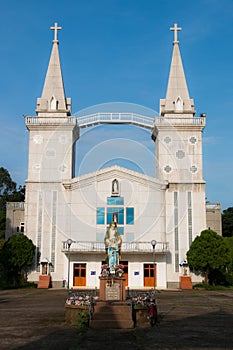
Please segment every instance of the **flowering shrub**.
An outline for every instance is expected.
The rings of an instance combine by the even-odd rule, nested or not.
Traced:
[[[122,264],[118,264],[114,266],[115,274],[117,276],[122,275],[124,272],[124,265]],[[108,264],[105,264],[101,266],[101,275],[104,276],[108,276],[110,275],[110,271],[109,266]]]
[[[109,268],[108,264],[105,264],[101,266],[101,275],[104,276],[108,276],[109,274]]]
[[[151,297],[147,295],[148,296],[136,296],[131,299],[132,301],[133,306],[147,306],[147,308],[150,304],[154,304],[157,305],[157,303],[156,299]]]
[[[137,296],[132,298],[132,302],[134,306],[146,306],[148,302],[148,297]]]
[[[94,297],[87,295],[78,295],[74,294],[67,299],[65,304],[67,305],[84,306],[89,306],[94,302],[97,300],[98,300],[98,296],[94,296]]]
[[[114,267],[116,275],[119,275],[124,273],[124,265],[120,264],[116,264],[118,265],[114,265],[116,266]]]

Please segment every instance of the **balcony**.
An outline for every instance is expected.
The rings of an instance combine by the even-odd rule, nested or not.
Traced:
[[[70,247],[70,254],[79,252],[84,253],[105,253],[105,246],[103,242],[93,242],[77,241],[73,241]],[[151,242],[123,242],[122,245],[121,249],[122,253],[128,253],[137,254],[150,253],[154,252],[152,247]],[[155,253],[158,254],[166,254],[168,251],[168,243],[166,242],[157,242],[157,243],[155,247]],[[62,243],[62,252],[67,253],[68,251],[68,246],[66,242],[67,241],[63,242]]]

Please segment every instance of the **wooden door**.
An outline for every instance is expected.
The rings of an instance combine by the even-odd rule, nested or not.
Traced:
[[[86,264],[84,263],[75,263],[74,266],[74,280],[73,285],[76,286],[86,286]]]
[[[128,284],[128,261],[120,261],[120,265],[121,263],[124,267],[124,272],[123,277],[127,278],[126,279],[125,287],[126,286],[127,288]]]
[[[144,287],[152,287],[152,288],[156,286],[156,265],[152,264],[144,264]]]

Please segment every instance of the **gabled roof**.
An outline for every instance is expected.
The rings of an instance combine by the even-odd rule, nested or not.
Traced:
[[[130,181],[141,183],[141,184],[154,187],[161,190],[166,190],[168,183],[167,181],[161,181],[153,177],[139,173],[135,171],[130,170],[126,168],[115,165],[113,166],[98,170],[94,172],[90,173],[71,179],[72,180],[63,181],[63,186],[67,189],[73,190],[79,188],[84,187],[91,184],[95,181],[100,182],[100,181],[113,180],[116,178],[120,180],[123,179],[127,179]]]

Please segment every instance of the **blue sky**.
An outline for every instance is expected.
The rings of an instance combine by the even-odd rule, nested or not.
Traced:
[[[22,0],[1,0],[0,33],[1,38],[0,53],[0,131],[1,166],[8,169],[13,179],[19,184],[23,184],[27,176],[28,136],[22,115],[35,115],[36,99],[40,97],[50,54],[53,35],[49,28],[56,22],[64,28],[59,33],[59,49],[67,98],[71,96],[73,114],[95,105],[117,102],[129,103],[142,106],[158,112],[159,108],[159,99],[165,97],[171,57],[173,36],[169,29],[175,22],[184,29],[179,34],[180,47],[190,95],[194,100],[197,114],[207,113],[207,125],[203,134],[204,170],[208,201],[221,202],[223,210],[233,205],[231,184],[229,180],[233,178],[232,152],[233,148],[233,72],[232,68],[233,54],[233,0],[227,0],[80,0],[55,1],[45,0],[36,1]],[[124,139],[129,150],[135,150],[142,157],[138,161],[134,157],[129,165],[150,175],[153,170],[153,144],[147,130],[123,126],[119,128],[101,127],[86,130],[76,149],[80,156],[76,174],[92,170],[90,166],[93,149],[101,151],[108,142],[109,137]],[[143,165],[144,152],[148,152],[152,160]],[[120,153],[118,157],[127,160],[132,156]],[[110,164],[108,159],[102,159],[101,166]]]

